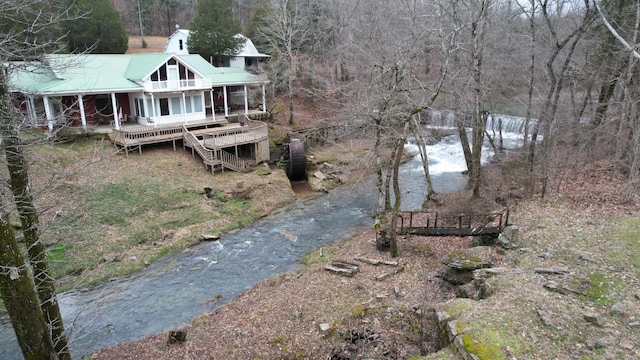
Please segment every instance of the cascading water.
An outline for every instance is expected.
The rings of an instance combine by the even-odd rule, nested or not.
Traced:
[[[455,192],[463,189],[467,186],[468,178],[463,172],[467,169],[458,134],[445,137],[436,144],[427,146],[427,153],[429,161],[429,171],[434,189],[437,193]],[[417,145],[409,141],[405,146],[405,151],[417,154],[411,160],[402,166],[399,175],[399,179],[403,193],[401,208],[406,211],[416,211],[421,209],[426,196],[426,183],[421,159]],[[502,125],[502,144],[505,149],[512,149],[522,145],[525,118],[503,115],[494,115],[488,118],[487,127],[489,135],[496,138],[497,144],[500,131],[498,124]],[[486,138],[482,150],[481,164],[486,165],[495,154]],[[453,116],[447,116],[440,123],[445,125],[438,127],[446,129],[456,129]],[[533,128],[533,121],[529,124],[531,131]]]

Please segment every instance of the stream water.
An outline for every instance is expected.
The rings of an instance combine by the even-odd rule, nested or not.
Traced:
[[[371,184],[358,184],[353,186],[341,188],[321,196],[304,199],[277,211],[247,227],[222,236],[220,241],[202,243],[183,253],[161,259],[137,275],[108,283],[90,290],[65,292],[59,295],[59,301],[69,339],[72,356],[75,360],[89,355],[95,350],[122,342],[135,340],[187,324],[192,318],[225,304],[257,283],[282,272],[295,270],[297,260],[306,252],[347,238],[372,226],[377,192]],[[460,173],[466,168],[457,136],[445,137],[440,143],[428,147],[432,181],[437,192],[458,191],[466,185],[466,177]],[[418,156],[402,166],[400,177],[403,193],[403,210],[419,210],[426,193],[421,162]],[[9,318],[0,318],[0,359],[17,360],[22,358]],[[490,148],[485,148],[485,163],[492,155]],[[407,143],[407,149],[412,150],[413,145]],[[211,301],[221,296],[219,301]]]

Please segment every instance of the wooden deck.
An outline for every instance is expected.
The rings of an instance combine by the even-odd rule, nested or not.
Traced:
[[[198,154],[202,159],[205,167],[211,167],[212,173],[217,167],[222,169],[226,168],[236,171],[244,171],[247,167],[247,162],[235,154],[224,150],[224,149],[246,144],[256,143],[268,139],[268,128],[265,122],[250,119],[248,115],[242,114],[232,118],[239,122],[229,123],[227,119],[222,117],[215,121],[210,120],[185,124],[166,125],[153,127],[135,124],[122,126],[119,130],[113,128],[112,139],[115,145],[121,147],[128,156],[129,151],[137,149],[141,154],[143,145],[172,142],[175,151],[177,141],[182,141],[183,147],[191,149],[193,155]]]
[[[191,122],[187,124],[180,124],[162,125],[153,127],[135,124],[125,124],[119,129],[112,129],[113,142],[127,151],[137,148],[141,151],[140,146],[150,144],[181,140],[183,137],[183,131],[188,131],[197,136],[201,136],[216,140],[208,142],[207,147],[214,149],[233,146],[262,140],[268,136],[268,130],[266,124],[260,121],[255,121],[250,119],[245,115],[240,116],[241,123],[229,123],[227,119],[223,118],[198,122]],[[245,126],[241,125],[243,122]]]

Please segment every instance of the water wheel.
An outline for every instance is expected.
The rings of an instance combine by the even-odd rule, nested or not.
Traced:
[[[304,142],[298,139],[293,139],[289,145],[289,160],[287,174],[290,180],[296,181],[299,180],[306,180],[306,160],[304,146]]]

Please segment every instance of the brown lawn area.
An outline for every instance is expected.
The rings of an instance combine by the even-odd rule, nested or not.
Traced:
[[[127,54],[154,53],[163,52],[168,38],[159,36],[145,36],[144,39],[147,45],[146,49],[142,47],[142,42],[140,36],[129,36],[128,49],[126,53]]]

